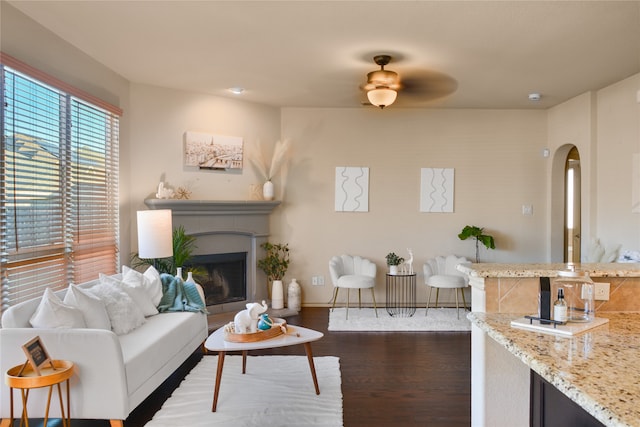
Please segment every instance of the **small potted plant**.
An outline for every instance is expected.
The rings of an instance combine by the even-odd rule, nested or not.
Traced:
[[[269,242],[265,242],[259,246],[266,251],[265,258],[258,260],[257,265],[267,276],[267,289],[269,297],[272,299],[272,308],[277,309],[283,308],[284,298],[282,281],[289,265],[289,251],[288,244],[274,244]],[[271,291],[269,288],[269,283],[271,283]],[[274,295],[273,289],[277,291]]]
[[[387,264],[389,267],[389,274],[394,275],[398,274],[398,266],[404,262],[404,259],[393,252],[386,254],[386,260]]]

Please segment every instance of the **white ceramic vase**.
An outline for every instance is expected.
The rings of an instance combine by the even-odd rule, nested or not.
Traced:
[[[197,284],[193,278],[193,274],[190,270],[187,274],[188,274],[187,279],[186,278],[185,283],[192,283]]]
[[[295,278],[288,284],[287,301],[287,307],[293,310],[300,311],[301,309],[301,288],[299,284]]]
[[[177,278],[181,278],[179,279],[183,280],[182,272],[182,268],[181,267],[177,267],[176,269],[177,271],[175,277]]]
[[[398,266],[396,265],[390,265],[389,268],[389,274],[392,275],[397,275],[398,273]]]
[[[274,280],[272,284],[272,296],[271,307],[274,309],[284,309],[284,293],[283,284],[281,280]]]
[[[274,186],[273,182],[269,180],[264,183],[263,188],[263,196],[264,200],[273,200],[274,198]]]

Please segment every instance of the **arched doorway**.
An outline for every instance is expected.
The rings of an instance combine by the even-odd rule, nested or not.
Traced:
[[[581,204],[581,178],[580,157],[578,149],[572,143],[560,147],[554,152],[551,176],[551,206],[550,229],[550,261],[555,263],[566,262],[580,262],[581,254],[582,219]]]
[[[576,146],[572,147],[567,155],[565,163],[565,194],[564,199],[565,203],[564,216],[564,262],[568,262],[579,263],[581,258],[581,188],[580,157]]]

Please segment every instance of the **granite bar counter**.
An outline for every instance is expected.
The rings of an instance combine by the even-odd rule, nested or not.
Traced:
[[[510,321],[520,316],[504,314],[471,313],[468,317],[480,329],[528,367],[533,370],[599,421],[607,426],[618,427],[640,426],[640,313],[606,313],[597,316],[609,318],[608,323],[571,338],[517,329],[510,326]]]
[[[458,266],[459,270],[469,275],[472,298],[472,310],[476,312],[523,313],[532,313],[537,312],[537,298],[539,290],[539,277],[548,277],[552,279],[552,295],[555,295],[554,279],[557,275],[558,271],[567,269],[567,264],[560,263],[550,264],[501,264],[482,263]],[[574,265],[575,269],[587,272],[593,281],[610,283],[610,299],[606,301],[596,301],[596,311],[633,312],[640,312],[640,263],[583,263]]]
[[[509,427],[529,425],[530,380],[530,367],[516,357],[503,345],[499,343],[474,322],[472,329],[472,427]],[[555,281],[558,271],[567,269],[567,264],[487,264],[458,265],[458,269],[469,275],[472,298],[472,309],[474,316],[482,313],[520,317],[524,315],[537,313],[540,277],[550,277],[552,296],[558,292]],[[627,313],[631,316],[640,316],[640,263],[615,263],[599,264],[574,264],[576,270],[586,271],[593,281],[610,283],[610,300],[595,302],[596,315],[600,317]],[[549,337],[542,337],[541,347],[535,350],[546,355]],[[517,334],[528,334],[532,337],[539,335],[533,332],[521,332]],[[616,371],[602,372],[606,375],[617,375]],[[640,349],[634,357],[640,362]],[[634,424],[640,427],[640,418]]]

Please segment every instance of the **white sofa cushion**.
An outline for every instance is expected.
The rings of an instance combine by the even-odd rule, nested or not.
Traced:
[[[68,305],[77,308],[82,312],[84,319],[87,328],[111,330],[111,325],[105,305],[100,299],[86,290],[82,289],[75,285],[70,284],[65,295],[63,302]]]
[[[163,295],[163,288],[159,272],[152,266],[148,267],[144,273],[141,273],[127,266],[122,266],[122,278],[123,282],[133,284],[139,284],[143,287],[150,299],[154,307],[157,307]]]
[[[158,306],[163,295],[163,288],[161,280],[160,274],[152,265],[144,272],[144,276],[148,281],[145,286],[152,299],[153,302],[156,307]]]
[[[86,326],[82,312],[77,308],[64,304],[60,299],[50,288],[46,288],[40,303],[30,319],[30,324],[35,328],[85,328]]]
[[[361,275],[343,275],[338,278],[337,283],[337,287],[348,288],[373,288],[375,285],[375,280],[373,277]]]
[[[204,314],[187,312],[168,312],[149,317],[144,325],[129,333],[119,337],[121,345],[126,372],[127,387],[130,395],[134,393],[155,373],[164,367],[167,361],[183,350],[185,346],[191,342],[198,336],[201,341],[203,325],[206,321]]]
[[[158,310],[156,306],[153,302],[151,296],[147,291],[145,284],[150,281],[144,275],[136,271],[125,266],[123,266],[123,274],[121,282],[116,285],[120,286],[131,297],[141,310],[145,317],[158,314]]]
[[[429,286],[441,288],[461,288],[466,287],[466,282],[465,278],[457,275],[434,275],[429,277],[427,283]]]
[[[101,274],[100,279],[98,284],[89,288],[89,292],[101,299],[105,305],[111,324],[111,329],[118,335],[123,335],[135,329],[144,324],[145,320],[143,313],[137,305],[127,293],[119,286],[120,280]]]

